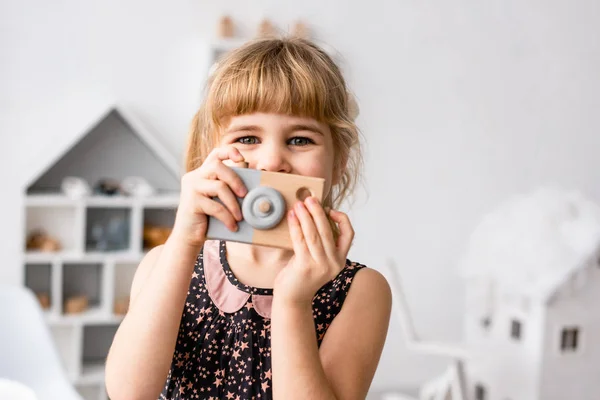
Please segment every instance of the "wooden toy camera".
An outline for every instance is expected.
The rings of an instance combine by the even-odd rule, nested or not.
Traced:
[[[239,167],[231,167],[241,179],[247,188],[246,196],[238,199],[243,218],[238,223],[238,230],[234,232],[230,231],[222,222],[213,217],[209,218],[207,234],[207,239],[216,239],[291,249],[292,245],[287,222],[287,211],[299,200],[312,196],[321,201],[323,200],[324,185],[325,180],[321,178],[310,177],[274,172],[269,172]]]

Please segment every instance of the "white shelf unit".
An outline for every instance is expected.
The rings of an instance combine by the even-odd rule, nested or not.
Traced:
[[[26,199],[27,228],[32,229],[42,228],[50,233],[67,239],[65,250],[54,252],[28,251],[24,254],[24,284],[36,292],[48,293],[50,297],[50,308],[45,313],[51,328],[65,368],[72,381],[86,399],[107,399],[104,389],[104,361],[116,330],[123,317],[112,312],[115,300],[128,296],[132,280],[137,266],[145,254],[142,244],[143,225],[146,221],[167,226],[173,223],[178,197],[173,195],[140,199],[117,197],[95,197],[73,200],[59,196],[31,196]],[[89,241],[80,239],[89,237],[89,211],[96,212],[100,210],[107,212],[100,215],[105,216],[116,210],[127,216],[129,237],[128,248],[111,251],[98,251],[89,247]],[[70,295],[86,295],[89,300],[89,308],[78,314],[64,314],[64,302]],[[66,218],[66,223],[60,223],[59,218]]]
[[[142,244],[144,223],[151,222],[171,228],[179,199],[180,166],[134,116],[122,106],[109,105],[108,110],[102,110],[98,118],[79,132],[77,139],[68,149],[63,149],[29,184],[24,194],[24,226],[23,239],[40,229],[60,242],[61,248],[54,252],[27,250],[23,242],[22,271],[22,283],[37,293],[48,293],[50,305],[45,314],[64,368],[75,387],[85,400],[107,400],[104,384],[104,367],[107,354],[115,333],[124,316],[114,313],[115,300],[128,297],[135,270],[146,252]],[[129,176],[143,177],[156,190],[156,195],[142,198],[122,194],[111,195],[94,193],[81,198],[70,198],[61,192],[61,182],[67,175],[83,178],[94,190],[99,180],[107,178],[118,182]],[[64,304],[68,296],[85,295],[88,300],[88,307],[80,313],[66,314]],[[105,240],[99,233],[111,230],[113,240]]]

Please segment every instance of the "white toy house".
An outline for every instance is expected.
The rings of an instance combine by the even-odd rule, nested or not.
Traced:
[[[126,108],[120,105],[107,105],[96,111],[96,116],[73,134],[74,140],[68,148],[57,149],[51,163],[44,166],[26,186],[24,197],[25,226],[23,232],[24,243],[35,232],[41,230],[59,245],[36,249],[23,243],[22,283],[39,295],[65,368],[75,386],[86,400],[107,399],[104,387],[104,362],[114,335],[124,313],[117,305],[127,300],[133,275],[147,249],[144,240],[144,228],[150,226],[171,227],[178,202],[181,163],[171,156],[141,121]],[[130,193],[97,193],[94,189],[104,179],[115,180]]]
[[[416,333],[395,263],[390,259],[390,282],[394,295],[394,304],[407,348],[421,354],[436,355],[449,359],[448,368],[439,376],[424,384],[419,391],[418,400],[600,400],[600,380],[597,376],[600,365],[600,207],[580,194],[552,188],[543,188],[524,195],[516,196],[485,217],[473,233],[461,266],[466,286],[465,338],[462,343],[442,343],[422,339]],[[417,398],[388,392],[384,399],[403,400]]]
[[[535,192],[512,199],[487,216],[477,228],[472,236],[463,264],[467,290],[465,324],[466,343],[472,357],[466,364],[470,396],[473,400],[596,400],[600,398],[600,293],[600,207],[577,193],[569,193],[556,189],[540,189]]]

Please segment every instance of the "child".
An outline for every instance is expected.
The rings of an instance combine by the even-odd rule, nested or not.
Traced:
[[[391,306],[391,293],[385,278],[374,270],[346,259],[354,234],[348,217],[335,209],[354,187],[360,158],[358,136],[344,79],[331,58],[314,44],[300,39],[260,39],[232,52],[222,61],[210,79],[205,102],[193,120],[187,151],[187,173],[183,176],[180,202],[172,232],[165,244],[150,251],[139,265],[132,285],[130,309],[117,331],[106,364],[106,385],[110,399],[362,399],[367,395],[386,337]],[[297,203],[287,215],[294,251],[231,242],[206,241],[207,218],[214,215],[233,231],[242,217],[234,195],[244,196],[247,190],[229,165],[242,162],[248,163],[248,168],[326,178],[326,196],[321,204],[311,197]],[[223,204],[211,199],[217,195]]]

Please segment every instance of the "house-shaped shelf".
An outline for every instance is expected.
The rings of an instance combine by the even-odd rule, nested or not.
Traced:
[[[26,187],[26,233],[29,237],[34,232],[40,230],[59,242],[61,252],[78,253],[94,251],[116,251],[138,253],[141,249],[143,226],[146,218],[153,219],[154,212],[159,213],[161,221],[168,227],[170,221],[163,216],[167,213],[172,219],[179,191],[178,163],[134,116],[122,107],[114,106],[105,111],[89,128],[82,132],[72,146],[63,152]],[[120,192],[110,195],[99,190],[103,181],[115,186],[130,177],[140,177],[153,188],[153,195],[143,197],[131,196]],[[62,189],[66,177],[74,177],[82,180],[88,185],[89,195],[78,197],[67,196]],[[106,231],[113,231],[112,237],[107,237]],[[41,247],[33,245],[29,250]]]
[[[179,184],[178,173],[178,164],[140,123],[121,107],[116,106],[110,108],[90,129],[84,132],[73,145],[59,156],[54,163],[43,170],[27,189],[28,195],[59,194],[63,178],[67,176],[75,176],[83,178],[92,186],[102,179],[108,178],[120,181],[129,176],[139,176],[144,178],[160,193],[177,193]]]
[[[125,107],[117,105],[105,108],[79,132],[75,132],[73,143],[55,155],[24,188],[24,212],[22,283],[36,293],[44,307],[66,370],[85,398],[105,399],[103,365],[110,343],[127,307],[130,287],[137,266],[149,248],[160,244],[156,238],[165,238],[173,224],[179,198],[180,164],[159,142],[153,134]],[[152,190],[140,196],[123,189],[121,183],[131,177],[139,178],[148,183]],[[74,177],[87,184],[88,192],[82,195],[73,195],[63,189],[66,177]],[[116,190],[100,189],[102,181],[111,183]],[[147,231],[156,233],[150,238],[144,236]],[[43,234],[33,240],[35,232]]]

